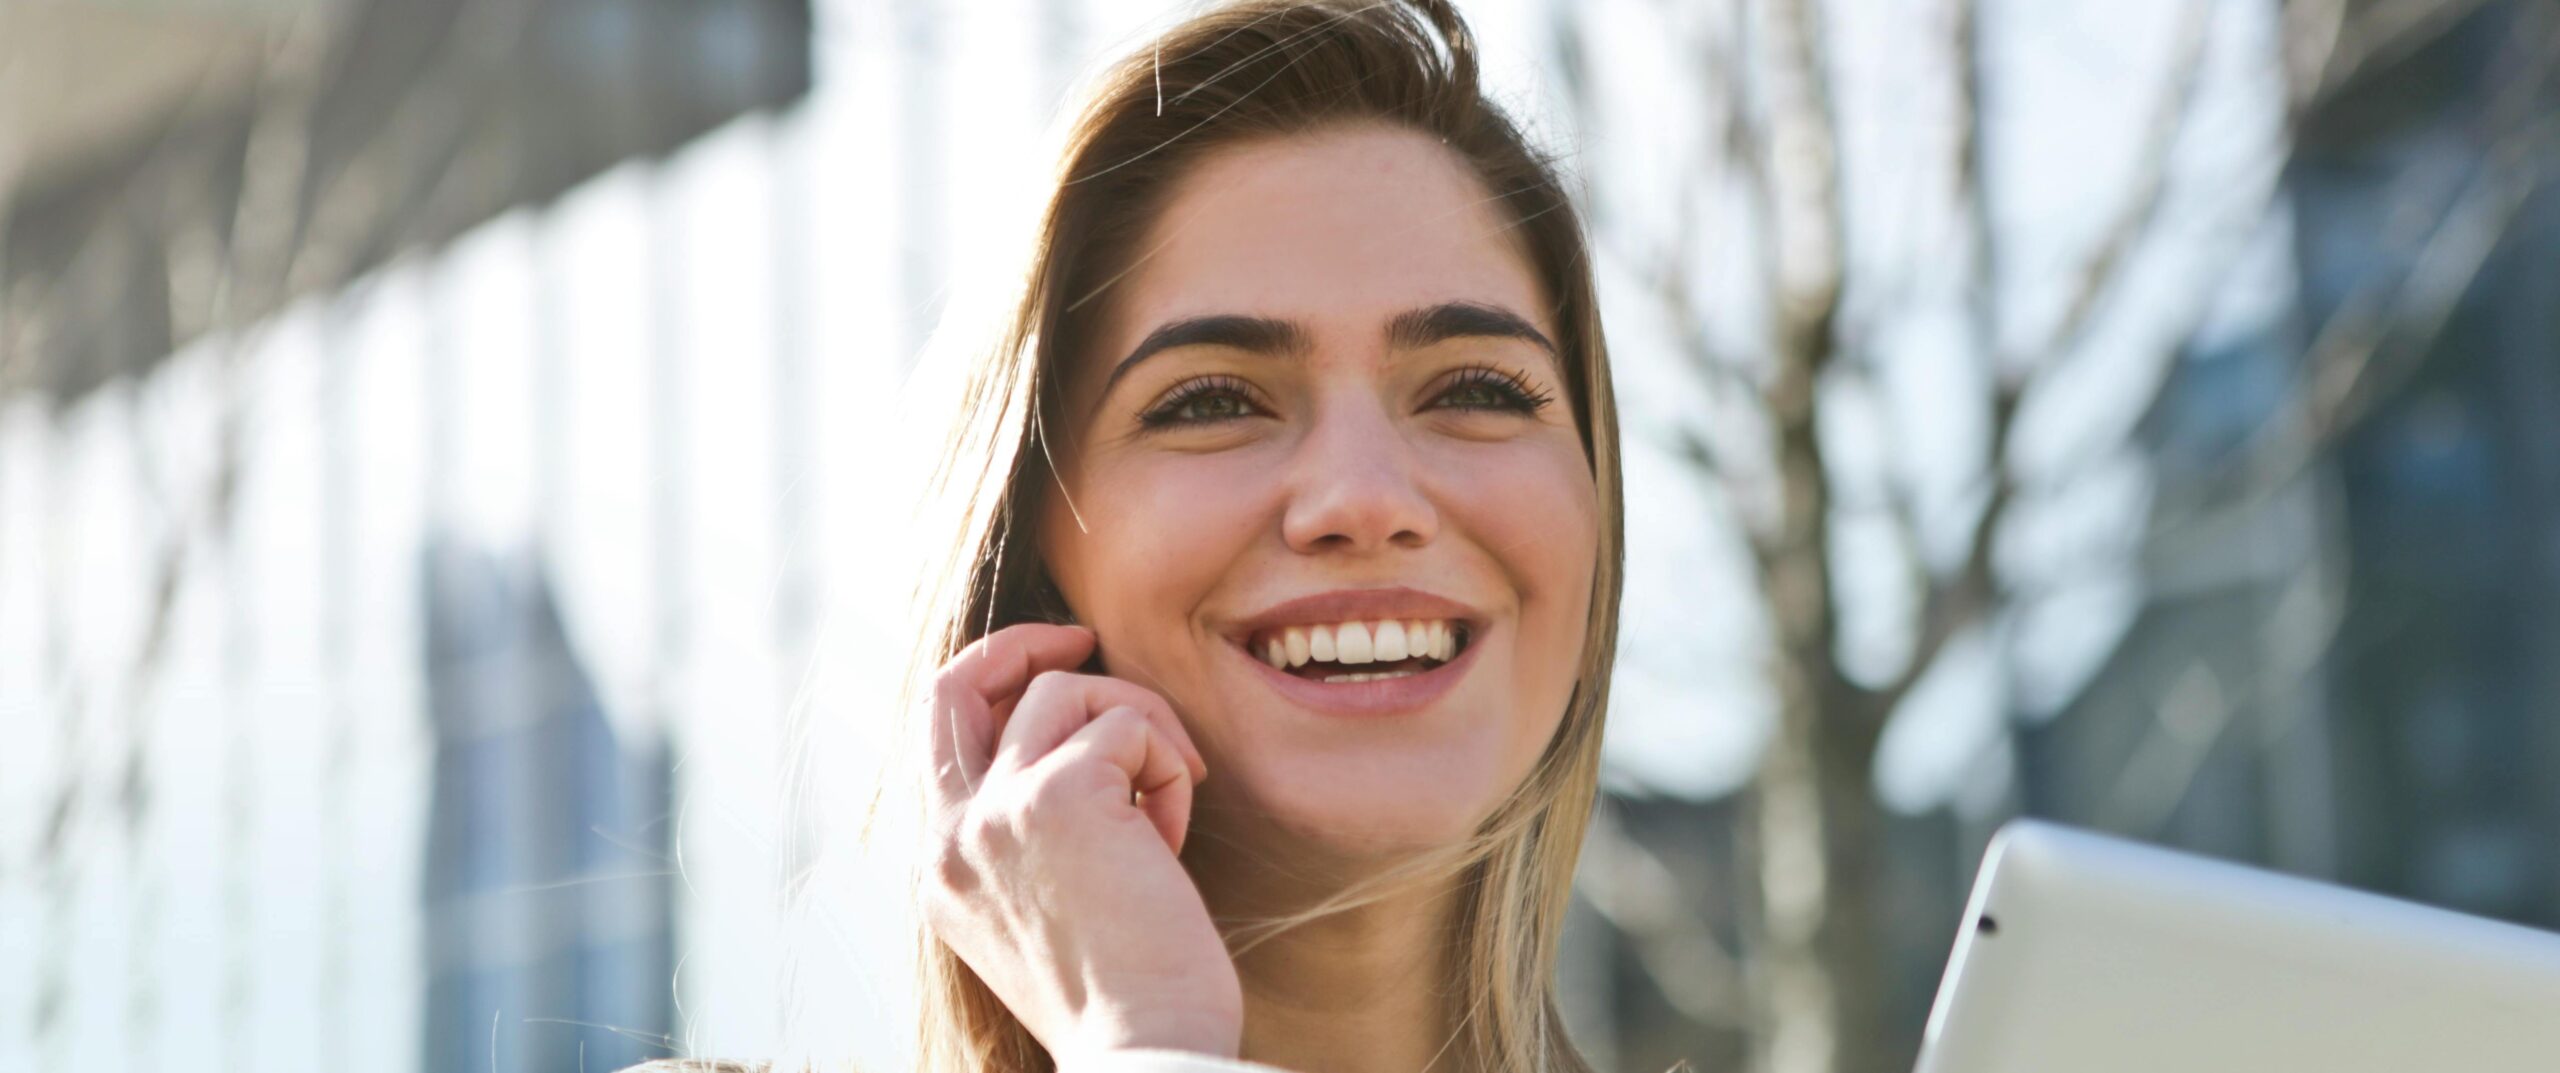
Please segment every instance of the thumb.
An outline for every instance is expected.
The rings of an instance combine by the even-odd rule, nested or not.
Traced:
[[[1130,794],[1124,802],[1140,809],[1169,848],[1178,855],[1186,839],[1193,794],[1192,768],[1189,759],[1141,709],[1123,704],[1108,709],[1075,732],[1038,764],[1068,765],[1096,761],[1118,769]]]
[[[1193,785],[1188,765],[1181,755],[1162,739],[1162,735],[1151,727],[1147,735],[1149,752],[1162,756],[1161,761],[1150,761],[1150,767],[1166,770],[1169,774],[1159,786],[1133,788],[1134,801],[1155,827],[1171,851],[1178,857],[1186,840],[1193,795]]]

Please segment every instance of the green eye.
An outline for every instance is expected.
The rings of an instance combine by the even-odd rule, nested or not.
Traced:
[[[1462,383],[1442,397],[1447,400],[1466,408],[1499,408],[1508,405],[1515,396],[1506,396],[1488,385],[1480,383]]]
[[[1455,409],[1505,411],[1534,414],[1553,401],[1551,396],[1536,389],[1515,374],[1488,366],[1471,366],[1461,370],[1449,390],[1440,395],[1440,401]]]
[[[1141,424],[1149,428],[1171,426],[1213,424],[1250,416],[1256,411],[1248,387],[1232,376],[1213,376],[1185,383],[1158,404],[1141,415]]]
[[[1183,404],[1180,411],[1186,419],[1199,420],[1214,420],[1244,415],[1249,411],[1240,398],[1229,393],[1213,393],[1194,398]]]

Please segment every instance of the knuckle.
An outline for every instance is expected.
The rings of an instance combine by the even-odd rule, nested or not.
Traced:
[[[1165,732],[1160,728],[1159,724],[1142,711],[1132,708],[1123,708],[1097,722],[1102,724],[1102,743],[1115,751],[1137,751],[1141,753],[1149,747],[1149,743],[1163,736]]]
[[[1092,764],[1080,761],[1061,765],[1033,779],[1024,796],[1020,820],[1024,831],[1034,835],[1057,831],[1069,826],[1082,802],[1091,793],[1096,781]]]
[[[1078,675],[1070,671],[1052,669],[1039,672],[1032,677],[1026,689],[1026,695],[1034,694],[1045,695],[1070,687]]]
[[[1000,654],[1000,650],[1007,646],[1012,638],[1008,630],[997,630],[975,638],[963,646],[955,655],[955,659],[973,654],[987,656]]]
[[[1142,736],[1147,732],[1151,724],[1143,712],[1133,707],[1121,706],[1112,708],[1096,718],[1092,725],[1097,735],[1108,741],[1116,743],[1130,736]]]
[[[960,896],[940,890],[936,884],[927,884],[918,906],[924,930],[937,940],[956,949],[963,945],[978,923],[970,901]]]
[[[1019,815],[1015,808],[1000,807],[991,809],[975,811],[960,823],[956,849],[973,867],[976,859],[1001,860],[1019,848]]]
[[[983,884],[983,877],[975,863],[956,840],[944,843],[931,858],[929,874],[931,878],[930,893],[948,898],[964,898],[976,892]]]
[[[955,668],[945,664],[945,668],[935,676],[930,689],[931,699],[936,711],[947,710],[963,697],[968,687],[961,679]]]

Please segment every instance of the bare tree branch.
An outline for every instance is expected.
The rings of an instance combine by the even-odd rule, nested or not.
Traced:
[[[1834,357],[1834,330],[1843,288],[1844,261],[1836,121],[1828,87],[1828,58],[1813,0],[1774,0],[1769,141],[1766,160],[1772,187],[1764,192],[1771,222],[1771,330],[1775,369],[1760,395],[1777,434],[1776,454],[1782,501],[1777,533],[1763,534],[1774,569],[1770,585],[1784,642],[1820,656],[1825,666],[1836,617],[1821,557],[1827,547],[1832,488],[1815,414],[1822,372]]]
[[[1989,76],[1981,45],[1982,31],[1977,0],[1955,0],[1950,21],[1950,52],[1957,89],[1956,149],[1953,158],[1955,196],[1968,227],[1969,308],[1977,351],[1990,365],[1985,371],[1994,388],[1985,458],[1985,499],[1966,537],[1964,561],[1951,577],[1925,585],[1913,646],[1903,668],[1887,685],[1866,694],[1877,721],[1885,720],[1926,674],[1953,638],[1994,609],[1998,590],[1993,553],[1995,539],[2015,495],[2015,484],[2005,460],[2020,405],[2022,385],[2001,374],[1999,327],[2003,319],[1997,242],[1992,225],[1988,143],[1983,123]],[[1905,545],[1915,550],[1922,546],[1916,513],[1907,509],[1899,516]]]
[[[2297,126],[2328,76],[2328,67],[2336,57],[2344,33],[2349,0],[2283,0],[2280,13],[2280,55],[2285,68],[2288,91],[2288,125]]]
[[[2020,506],[2052,486],[2044,456],[2031,476],[2013,456],[2022,411],[2094,354],[2157,247],[2192,240],[2198,222],[2208,243],[2265,236],[2260,226],[2220,227],[2224,218],[2266,221],[2279,201],[2298,126],[2266,121],[2265,162],[2234,164],[2210,183],[2188,181],[2186,146],[2218,93],[2218,8],[2193,0],[2170,12],[2163,73],[2147,98],[2127,186],[2090,208],[2096,227],[2051,306],[2011,309],[2027,282],[2004,273],[2000,178],[1990,167],[1999,73],[1987,68],[1980,0],[1947,0],[1955,118],[1950,192],[1963,226],[1963,311],[1980,363],[1985,450],[1954,520],[1926,513],[1911,482],[1889,474],[1878,492],[1834,478],[1819,429],[1841,415],[1818,413],[1855,364],[1878,302],[1938,301],[1941,295],[1874,291],[1867,259],[1848,262],[1841,151],[1815,0],[1763,0],[1752,8],[1754,95],[1732,92],[1713,132],[1741,166],[1739,181],[1767,236],[1756,249],[1766,288],[1767,375],[1748,376],[1772,443],[1777,510],[1749,527],[1760,595],[1774,631],[1775,724],[1736,829],[1749,882],[1739,892],[1753,1058],[1763,1070],[1879,1068],[1874,948],[1885,943],[1874,850],[1888,826],[1871,789],[1880,730],[1967,631],[2035,595],[2034,579],[2003,576],[1999,560]],[[2322,330],[2311,364],[2322,371],[2294,423],[2334,425],[2398,388],[2400,363],[2422,361],[2538,180],[2526,167],[2548,151],[2501,147],[2496,167],[2425,242],[2415,269]],[[1897,532],[1918,597],[1905,664],[1878,686],[1852,682],[1837,643],[1841,617],[1835,519],[1881,512]],[[2477,1],[2433,4],[2391,0],[2351,14],[2352,3],[2298,0],[2287,11],[2287,62],[2317,64],[2327,85],[2342,85],[2439,36]],[[2111,815],[2139,819],[2173,812],[2210,741],[2212,691],[2191,684],[2183,707],[2156,712],[2142,773],[2117,789]],[[1693,281],[1675,269],[1653,278],[1685,353],[1716,377],[1730,373],[1703,326]],[[2208,267],[2188,304],[2144,328],[2173,338],[2150,355],[2164,375],[2217,309],[2213,296],[2224,269]],[[1712,481],[1763,478],[1717,465],[1713,442],[1691,432],[1677,446]],[[2325,651],[2335,623],[2313,632],[2287,626],[2284,644]],[[2305,466],[2327,442],[2271,434]],[[2266,495],[2289,484],[2261,467],[2237,476]],[[1604,911],[1634,935],[1654,926],[1622,904]],[[2286,680],[2271,670],[2252,690],[2280,690]],[[1697,246],[1694,223],[1683,223],[1679,247]],[[1679,973],[1648,963],[1657,980]],[[2157,542],[2161,516],[2142,537]]]
[[[2258,428],[2209,483],[2217,498],[2248,490],[2251,505],[2289,484],[2337,440],[2358,426],[2380,402],[2414,377],[2443,336],[2451,318],[2535,190],[2549,178],[2545,158],[2560,122],[2545,121],[2532,134],[2493,151],[2493,161],[2453,205],[2419,251],[2411,271],[2396,283],[2379,281],[2356,292],[2322,326],[2309,347],[2301,390],[2288,395],[2276,413]],[[2183,519],[2164,519],[2163,529],[2178,527]]]
[[[1955,211],[1966,227],[1967,306],[1972,318],[1978,352],[1985,355],[1995,353],[1998,318],[1998,246],[1992,233],[1989,158],[1983,119],[1987,96],[1987,72],[1982,54],[1979,0],[1953,0],[1948,49],[1955,91],[1954,141],[1950,164]]]
[[[1702,376],[1709,389],[1749,393],[1758,390],[1746,374],[1742,362],[1714,340],[1708,329],[1709,319],[1698,303],[1697,281],[1691,261],[1697,251],[1714,248],[1693,199],[1682,198],[1673,232],[1675,237],[1650,276],[1657,301],[1671,324],[1681,353]]]
[[[2179,22],[2177,44],[2167,75],[2168,85],[2158,98],[2135,161],[2136,177],[2130,194],[2096,245],[2060,318],[2034,356],[2043,358],[2042,370],[2060,364],[2064,355],[2077,353],[2085,342],[2095,314],[2120,287],[2132,253],[2156,228],[2177,146],[2193,115],[2202,82],[2214,8],[2213,0],[2188,0]]]
[[[1883,687],[1872,692],[1870,700],[1880,719],[1888,717],[1920,682],[1956,636],[1997,609],[2000,592],[1995,559],[1996,539],[2019,490],[2007,467],[1995,463],[1989,472],[1987,496],[1966,536],[1964,561],[1952,576],[1932,586],[1923,599],[1912,651],[1902,671]],[[1995,461],[2006,453],[2020,399],[2015,393],[2004,391],[1994,398],[1989,453]]]
[[[1817,5],[1811,0],[1775,0],[1770,125],[1766,160],[1773,187],[1769,193],[1774,229],[1774,342],[1781,363],[1801,362],[1814,379],[1835,356],[1834,330],[1846,274],[1837,118],[1829,87],[1829,55]]]
[[[2239,689],[2224,686],[2213,666],[2210,653],[2200,653],[2174,678],[2167,694],[2152,706],[2151,715],[2100,809],[2099,824],[2113,830],[2158,834],[2190,794],[2210,755],[2239,723],[2246,704],[2271,705],[2282,692],[2317,674],[2340,634],[2349,605],[2343,594],[2344,579],[2315,569],[2302,572],[2280,597],[2269,626],[2286,632]]]
[[[1954,158],[1956,196],[1969,227],[1970,305],[1977,344],[1990,363],[1993,388],[1982,492],[1985,498],[1964,541],[1965,558],[1953,575],[1926,586],[1911,653],[1900,673],[1870,694],[1876,711],[1888,716],[1917,685],[1956,636],[1997,609],[2000,597],[1994,552],[1998,534],[2019,494],[2019,481],[2007,459],[2024,396],[2085,339],[2097,310],[2122,286],[2131,253],[2156,229],[2175,148],[2196,106],[2213,12],[2208,0],[2187,0],[2165,83],[2137,157],[2137,172],[2132,191],[2098,241],[2049,339],[2029,353],[2045,357],[2027,377],[2008,373],[2020,361],[2001,357],[2000,326],[2004,321],[1997,240],[1991,222],[1988,144],[1982,124],[1989,80],[1980,42],[1982,32],[1976,0],[1955,0],[1951,21],[1951,52],[1957,71],[1957,149]],[[1906,547],[1920,547],[1916,514],[1906,506],[1895,515]]]
[[[31,375],[21,372],[21,363],[29,349],[20,341],[17,312],[5,287],[0,287],[0,398],[5,398],[19,382]],[[0,284],[10,279],[10,233],[15,215],[15,201],[20,164],[12,158],[0,155]]]
[[[2340,438],[2356,429],[2379,403],[2415,377],[2443,337],[2453,315],[2535,193],[2554,180],[2552,157],[2560,142],[2560,118],[2540,113],[2537,102],[2560,72],[2560,25],[2551,25],[2539,41],[2517,41],[2517,48],[2531,48],[2530,60],[2491,103],[2488,127],[2501,131],[2469,184],[2437,215],[2400,278],[2376,278],[2355,290],[2322,322],[2307,348],[2300,383],[2204,483],[2203,509],[2156,520],[2154,533],[2177,532],[2225,511],[2251,509],[2290,484]]]
[[[2310,114],[2368,74],[2435,41],[2486,6],[2484,0],[2374,0],[2356,4],[2346,0],[2295,0],[2295,6],[2305,9],[2299,18],[2287,11],[2288,29],[2300,32],[2302,41],[2288,41],[2288,59],[2294,75],[2292,113],[2297,118]]]
[[[1734,1030],[1746,1030],[1750,1023],[1748,999],[1738,958],[1718,943],[1713,929],[1678,895],[1682,884],[1663,861],[1623,829],[1608,806],[1595,809],[1577,878],[1588,903],[1626,937],[1640,967],[1679,1013],[1698,1024]]]

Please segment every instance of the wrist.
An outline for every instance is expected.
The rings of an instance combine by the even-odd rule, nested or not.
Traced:
[[[1203,1065],[1240,1062],[1236,1056],[1195,1051],[1150,1047],[1138,1048],[1134,1047],[1082,1052],[1057,1061],[1056,1073],[1198,1073]]]
[[[1240,1025],[1235,1018],[1212,1014],[1137,1016],[1115,1013],[1089,1015],[1064,1048],[1054,1055],[1060,1073],[1089,1069],[1097,1073],[1127,1067],[1134,1052],[1179,1052],[1230,1061],[1240,1055]]]

